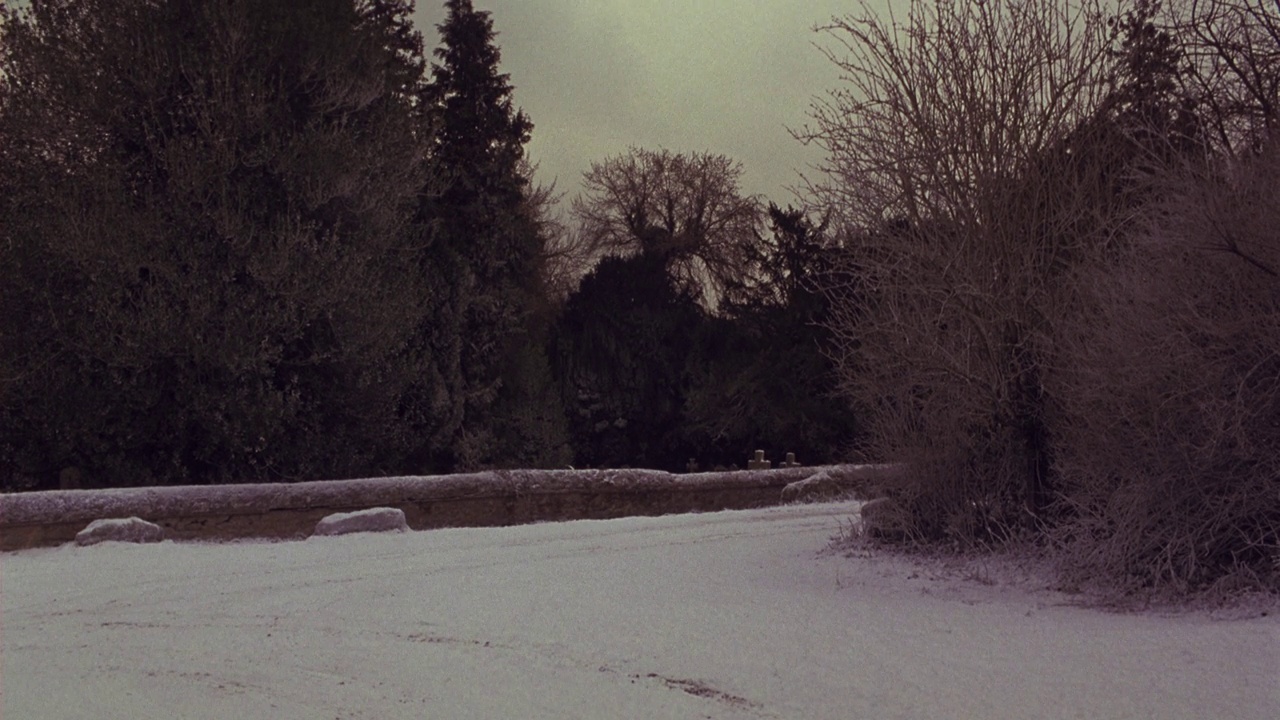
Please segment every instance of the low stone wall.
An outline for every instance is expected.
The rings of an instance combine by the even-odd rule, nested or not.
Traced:
[[[761,507],[780,503],[782,487],[825,469],[853,491],[869,495],[892,470],[892,465],[844,465],[675,475],[661,471],[627,470],[500,471],[442,476],[404,477],[281,484],[260,484],[55,491],[0,495],[0,551],[63,544],[95,519],[139,517],[162,526],[171,540],[230,540],[246,538],[298,538],[310,535],[318,521],[328,514],[377,507],[401,508],[411,529],[495,526],[574,519],[595,519]]]

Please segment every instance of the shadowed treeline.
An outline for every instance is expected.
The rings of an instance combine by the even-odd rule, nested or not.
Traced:
[[[8,489],[296,480],[512,467],[619,466],[684,470],[691,457],[707,468],[741,462],[758,446],[814,463],[835,460],[847,444],[852,422],[823,353],[822,304],[805,263],[830,242],[797,211],[767,211],[760,199],[740,196],[740,166],[720,155],[639,151],[594,168],[571,224],[554,215],[556,190],[536,184],[524,151],[535,125],[514,104],[490,17],[467,2],[448,2],[437,48],[429,53],[404,0],[323,0],[317,3],[164,0],[47,0],[5,8],[0,49],[0,294],[0,481]],[[787,290],[766,285],[769,278],[792,278]]]

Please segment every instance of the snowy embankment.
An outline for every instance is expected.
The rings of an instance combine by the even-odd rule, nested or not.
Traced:
[[[732,512],[538,524],[514,527],[318,537],[296,542],[189,543],[72,545],[0,555],[1,718],[378,718],[841,718],[1045,718],[1260,719],[1280,717],[1280,619],[1273,615],[1221,621],[1206,615],[1109,614],[1072,605],[1072,599],[1025,580],[1006,583],[996,571],[952,571],[894,557],[826,551],[830,539],[857,514],[858,503],[829,503]]]

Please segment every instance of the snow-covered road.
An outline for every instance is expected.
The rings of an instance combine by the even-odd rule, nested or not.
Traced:
[[[368,534],[274,543],[67,546],[0,555],[0,719],[351,718],[841,718],[1160,718],[1280,718],[1280,617],[1224,621],[1202,616],[1121,615],[1074,607],[1063,596],[1027,585],[983,584],[914,567],[900,559],[846,556],[823,550],[858,506],[846,503],[707,514],[377,535]]]

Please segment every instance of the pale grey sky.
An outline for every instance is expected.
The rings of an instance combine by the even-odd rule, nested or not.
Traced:
[[[743,191],[762,194],[781,205],[797,200],[787,188],[799,185],[798,172],[821,159],[821,153],[794,140],[786,130],[804,125],[811,100],[836,85],[839,71],[812,45],[816,41],[828,46],[831,38],[812,32],[812,26],[860,9],[858,0],[473,0],[476,9],[490,11],[502,53],[502,70],[510,75],[516,102],[536,124],[529,152],[540,167],[538,179],[545,184],[553,180],[569,199],[578,193],[580,177],[590,163],[625,152],[629,146],[721,153],[743,163]],[[440,41],[435,26],[445,17],[442,0],[418,0],[417,21],[429,49]]]

